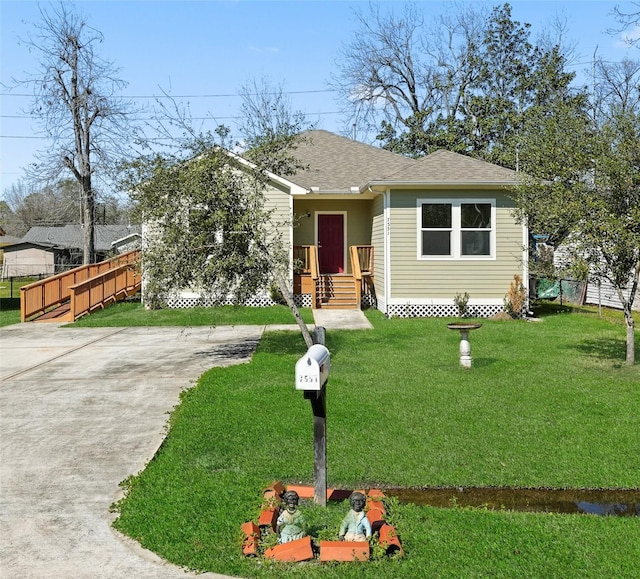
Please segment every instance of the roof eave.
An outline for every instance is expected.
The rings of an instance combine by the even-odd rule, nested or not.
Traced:
[[[402,180],[395,181],[385,180],[383,181],[373,181],[367,184],[363,189],[370,189],[380,191],[386,190],[390,188],[397,188],[401,187],[406,188],[444,188],[448,189],[465,188],[487,189],[494,188],[513,188],[517,183],[513,181],[472,181],[468,182],[452,181],[406,181]]]
[[[373,191],[366,186],[361,188],[353,187],[349,190],[341,189],[330,189],[322,190],[318,188],[312,187],[305,190],[305,196],[312,198],[356,198],[360,199],[367,198],[371,198]]]
[[[264,172],[268,179],[286,188],[288,188],[291,194],[303,194],[309,190],[301,186],[288,179],[281,176],[270,171],[267,170]],[[221,149],[231,158],[238,162],[240,164],[253,169],[257,168],[256,164],[248,160],[242,156],[225,149]]]

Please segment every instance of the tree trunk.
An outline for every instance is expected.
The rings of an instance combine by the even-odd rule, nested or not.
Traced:
[[[81,182],[84,207],[82,224],[83,226],[83,265],[94,263],[96,258],[95,245],[95,198],[92,189],[91,181],[90,177],[84,177]]]
[[[626,365],[635,365],[635,334],[634,321],[631,310],[631,303],[627,307],[625,304],[625,312],[626,340]]]
[[[280,271],[278,271],[276,266],[274,273],[275,280],[286,302],[293,314],[299,327],[307,347],[310,348],[313,344],[313,340],[304,320],[303,320],[297,307],[293,299],[293,296],[283,276]]]

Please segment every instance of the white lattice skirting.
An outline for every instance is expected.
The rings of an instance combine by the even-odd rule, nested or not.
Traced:
[[[410,318],[415,317],[458,317],[458,308],[453,304],[449,305],[443,304],[400,304],[398,305],[390,305],[386,313],[388,317]],[[467,316],[474,318],[489,318],[503,311],[503,307],[497,304],[491,305],[480,305],[467,305]]]
[[[167,299],[166,307],[170,309],[180,309],[191,308],[199,306],[209,307],[216,305],[213,301],[205,299],[203,300],[196,296],[176,296]],[[258,295],[248,300],[244,305],[255,307],[266,307],[276,304],[269,295]],[[293,296],[296,307],[312,308],[312,298],[311,294],[297,294]],[[362,307],[375,307],[374,299],[371,294],[362,295]],[[222,305],[233,305],[230,300],[222,303]]]
[[[196,296],[175,296],[177,297],[167,298],[166,307],[170,309],[182,309],[191,308],[199,306],[207,307],[211,307],[215,305],[233,305],[232,300],[227,300],[221,303],[215,303],[211,300],[201,299]],[[247,301],[244,305],[258,307],[266,307],[276,304],[268,295],[263,295],[261,296],[255,296]]]
[[[405,318],[426,317],[458,317],[458,310],[455,305],[439,304],[399,304],[388,306],[388,310],[384,313],[389,317]],[[167,307],[171,309],[181,309],[199,306],[211,307],[216,304],[209,300],[201,300],[196,296],[176,296],[167,300]],[[468,305],[467,310],[468,317],[479,318],[489,318],[503,311],[503,307],[497,304],[489,305],[480,305]],[[245,302],[245,306],[260,307],[266,307],[276,304],[269,295],[258,295]],[[293,296],[297,307],[312,308],[312,294],[297,294]],[[362,307],[367,308],[376,307],[375,300],[371,294],[364,294],[362,298]],[[223,302],[223,305],[232,305],[231,301]]]

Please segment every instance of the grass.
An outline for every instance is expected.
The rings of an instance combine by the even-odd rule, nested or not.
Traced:
[[[147,310],[137,301],[135,302],[121,302],[114,304],[103,310],[84,317],[75,322],[73,326],[84,327],[156,326],[250,325],[282,324],[295,325],[295,321],[288,307],[284,306],[260,307],[226,306],[212,308],[202,307],[179,309],[169,309]],[[311,309],[301,309],[301,314],[306,323],[313,324],[313,317]]]
[[[588,310],[579,313],[553,305],[542,312],[543,323],[485,321],[471,336],[474,368],[466,372],[458,366],[458,334],[446,329],[446,319],[386,319],[378,312],[368,312],[374,331],[333,331],[326,334],[332,367],[327,393],[328,484],[342,488],[398,486],[492,486],[582,488],[639,488],[640,369],[624,366],[625,334],[619,314],[603,318]],[[272,332],[265,335],[249,365],[213,369],[203,375],[197,386],[185,392],[170,419],[170,432],[158,453],[143,472],[126,480],[127,496],[118,506],[117,528],[168,560],[186,567],[245,577],[591,577],[635,577],[640,556],[640,520],[636,518],[605,518],[583,515],[531,514],[463,508],[441,509],[400,503],[393,513],[407,556],[398,560],[383,559],[364,564],[267,564],[241,557],[238,527],[258,515],[260,490],[274,480],[313,484],[312,417],[309,404],[293,386],[293,368],[304,347],[297,332]]]
[[[20,323],[20,298],[0,297],[0,327],[16,324]]]
[[[39,279],[36,277],[23,277],[25,278],[7,279],[0,280],[0,299],[9,298],[20,298],[20,288],[33,282]]]
[[[0,281],[0,327],[13,324],[20,323],[20,288],[25,285],[37,280],[39,278],[22,278],[18,279],[5,279]]]
[[[269,308],[230,306],[211,308],[200,307],[184,309],[175,309],[145,310],[138,300],[117,303],[80,319],[73,324],[74,327],[110,327],[133,326],[185,326],[248,325],[296,324],[290,311],[286,306],[274,306]],[[0,327],[20,323],[20,299],[0,298]],[[311,310],[302,308],[301,314],[306,323],[313,324],[313,316]]]

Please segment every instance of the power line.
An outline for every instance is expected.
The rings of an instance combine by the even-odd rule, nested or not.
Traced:
[[[217,116],[195,117],[189,117],[189,120],[235,120],[249,118],[242,115],[240,116]],[[28,120],[32,120],[41,118],[40,116],[32,115],[0,115],[0,118]],[[340,111],[327,111],[325,112],[318,112],[304,113],[305,116],[326,115],[340,114]],[[150,117],[146,118],[132,118],[131,121],[151,121],[158,120],[154,117]]]
[[[276,95],[313,94],[339,92],[335,89],[313,89],[315,90],[295,91],[288,91],[268,93],[234,93],[206,94],[184,95],[169,95],[165,94],[157,95],[121,95],[121,98],[128,99],[167,99],[190,98],[215,98],[248,97],[262,96],[263,94],[270,95]],[[33,97],[33,94],[27,93],[0,92],[0,96]]]

